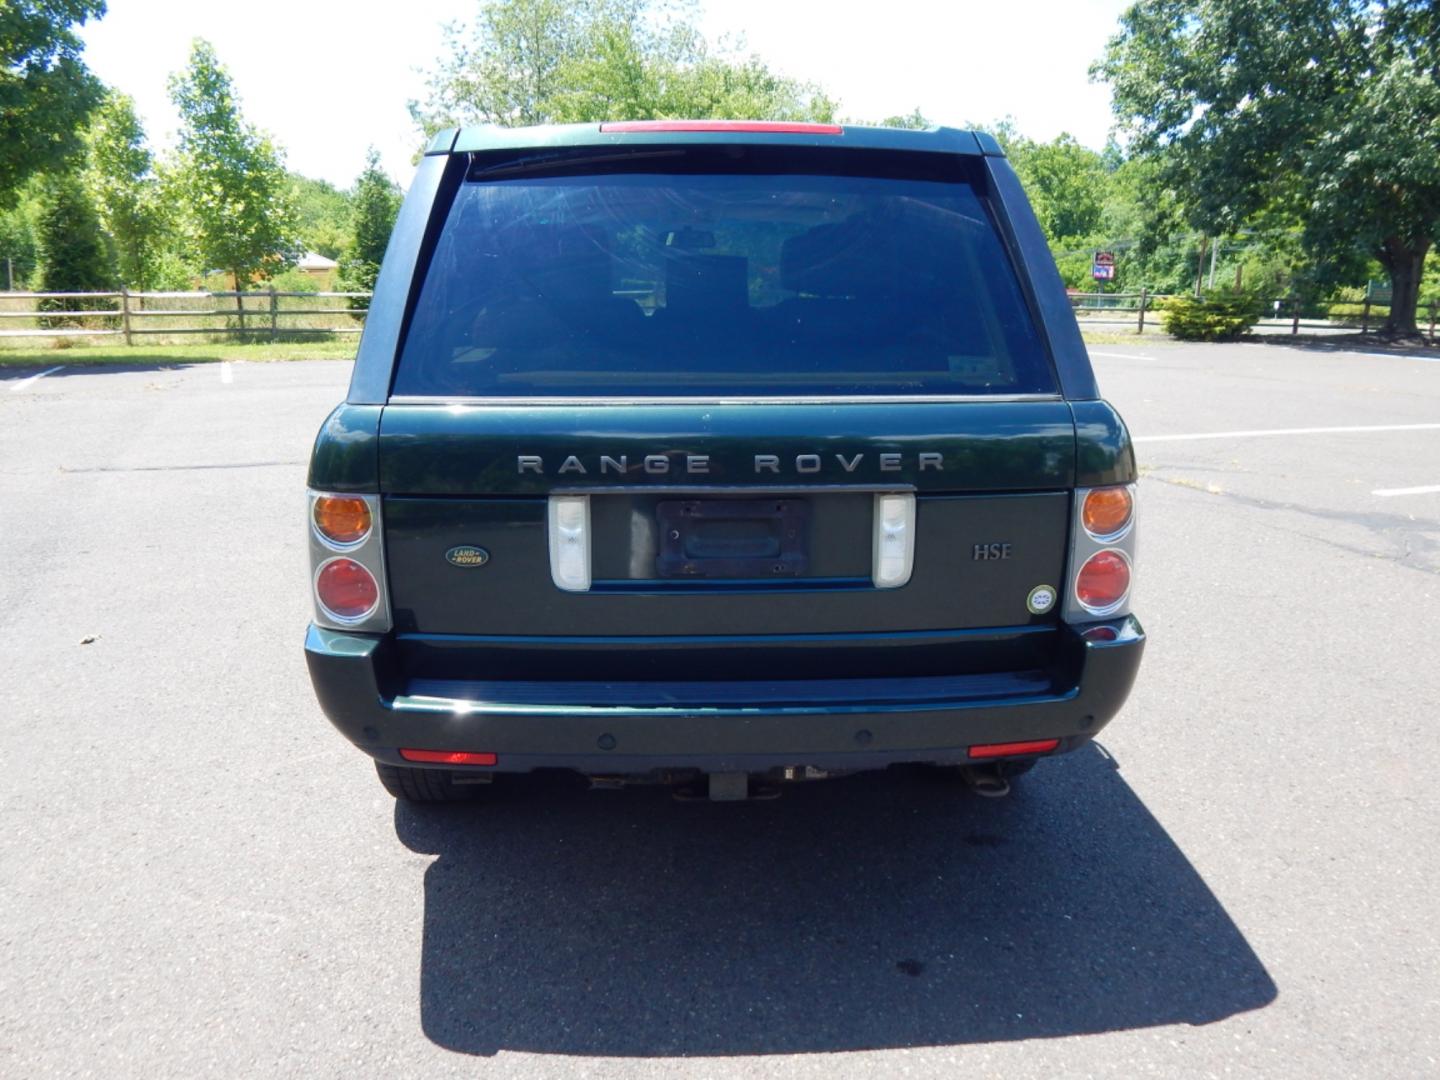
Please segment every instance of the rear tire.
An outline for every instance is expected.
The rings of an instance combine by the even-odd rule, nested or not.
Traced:
[[[470,801],[476,799],[484,785],[476,784],[456,784],[452,773],[442,769],[427,769],[393,765],[376,761],[375,765],[378,777],[385,790],[395,798],[418,804],[432,804]]]

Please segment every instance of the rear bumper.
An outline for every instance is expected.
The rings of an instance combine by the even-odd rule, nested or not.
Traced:
[[[1130,616],[1115,622],[1117,641],[1088,642],[1066,627],[1053,670],[953,677],[746,682],[596,683],[408,680],[401,674],[392,636],[342,632],[311,626],[306,637],[306,658],[317,697],[328,718],[355,745],[381,762],[403,763],[398,748],[495,753],[497,765],[478,771],[523,772],[550,766],[593,774],[634,775],[668,771],[757,772],[797,765],[842,772],[912,762],[955,764],[970,760],[970,746],[1058,738],[1058,753],[1084,745],[1120,710],[1134,682],[1146,640],[1137,620]]]

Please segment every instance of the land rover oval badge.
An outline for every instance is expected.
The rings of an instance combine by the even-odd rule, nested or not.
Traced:
[[[489,554],[486,549],[472,545],[460,545],[449,549],[446,553],[446,558],[452,565],[465,568],[484,566],[489,560]]]

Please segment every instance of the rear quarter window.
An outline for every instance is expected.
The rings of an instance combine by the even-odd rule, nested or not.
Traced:
[[[454,197],[428,265],[395,373],[392,394],[403,397],[674,397],[1035,394],[1055,392],[1054,375],[1017,278],[984,200],[963,176],[875,175],[854,167],[821,169],[801,154],[672,150],[598,165],[580,160],[555,167],[477,163]]]

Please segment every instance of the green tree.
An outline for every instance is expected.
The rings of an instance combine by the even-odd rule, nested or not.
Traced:
[[[157,287],[157,266],[168,250],[170,220],[155,171],[153,155],[146,144],[145,134],[129,96],[111,91],[93,115],[86,136],[87,153],[83,179],[103,227],[113,241],[120,278],[123,283],[143,290]]]
[[[172,184],[184,209],[185,223],[204,267],[231,272],[238,292],[266,269],[277,269],[295,261],[299,244],[292,186],[279,149],[244,119],[229,75],[207,41],[195,39],[187,69],[169,78],[170,96],[182,117]]]
[[[1390,278],[1393,298],[1386,330],[1397,335],[1416,332],[1416,298],[1427,253],[1440,235],[1440,19],[1440,5],[1415,2],[1374,3],[1369,0],[1140,0],[1122,16],[1121,28],[1093,72],[1113,86],[1114,108],[1142,154],[1160,154],[1165,182],[1179,193],[1191,225],[1213,235],[1234,232],[1262,212],[1291,216],[1302,224],[1305,245],[1312,254],[1365,250],[1380,261]]]
[[[917,106],[908,114],[891,116],[881,120],[877,126],[913,130],[923,130],[933,125],[932,123]]]
[[[33,179],[23,186],[14,206],[9,209],[0,209],[0,287],[9,288],[12,282],[15,288],[24,289],[38,267],[39,253],[37,234],[37,222],[40,206],[35,190],[39,183]]]
[[[452,23],[446,29],[445,59],[428,75],[428,99],[411,103],[411,113],[427,134],[469,121],[509,126],[616,119],[701,118],[832,119],[837,106],[818,86],[775,74],[757,56],[739,57],[716,52],[699,32],[688,9],[641,0],[492,0],[482,5],[474,26]]]
[[[1010,137],[1006,146],[1007,155],[1025,187],[1033,207],[1048,238],[1059,244],[1094,234],[1099,229],[1103,212],[1108,175],[1100,154],[1082,145],[1069,134],[1063,133],[1051,142],[1041,143],[1019,136]]]
[[[299,241],[304,250],[316,253],[331,259],[340,258],[348,238],[351,207],[348,194],[327,181],[305,177],[291,172],[290,177],[294,190],[297,230]]]
[[[82,44],[74,27],[104,14],[104,0],[5,0],[0,5],[0,149],[0,208],[13,206],[20,186],[28,176],[57,167],[80,148],[78,133],[87,115],[101,99],[102,87],[81,61]]]
[[[342,264],[341,282],[345,291],[372,292],[399,209],[401,197],[398,188],[382,168],[378,151],[372,146],[368,151],[365,168],[357,179],[350,196],[352,208],[350,236],[345,249]],[[365,301],[359,300],[351,306],[360,309],[369,307]]]
[[[40,292],[85,292],[110,290],[115,284],[110,254],[97,214],[83,185],[77,176],[66,173],[49,178],[43,187],[37,230],[40,265],[39,280]],[[82,310],[111,305],[89,298],[51,298],[41,301],[40,309],[50,311]],[[73,325],[79,320],[61,317],[44,320],[50,326]]]

